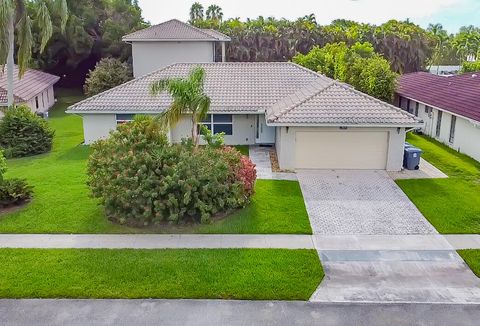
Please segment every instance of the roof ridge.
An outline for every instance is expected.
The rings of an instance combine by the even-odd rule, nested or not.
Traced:
[[[82,104],[87,103],[97,98],[110,93],[114,91],[115,90],[120,89],[140,80],[144,79],[150,76],[159,72],[167,69],[173,66],[181,64],[182,63],[174,63],[154,71],[146,74],[139,77],[134,78],[131,80],[107,90],[100,93],[87,98],[72,105],[67,108],[66,112],[67,112],[76,107]]]
[[[341,83],[343,84],[338,86],[340,86],[366,98],[374,101],[378,103],[396,111],[400,113],[416,120],[424,122],[422,121],[424,120],[418,119],[415,115],[408,112],[391,104],[376,98],[372,96],[362,92],[352,87],[345,86],[349,84],[347,84]]]
[[[334,80],[324,87],[319,89],[315,91],[311,94],[300,101],[288,107],[281,111],[277,114],[273,114],[274,119],[270,121],[273,121],[278,120],[280,117],[284,115],[303,104],[314,97],[323,92],[327,89],[336,84],[336,80]],[[279,100],[280,101],[281,101],[296,94],[296,93],[301,91],[301,90],[306,88],[312,86],[318,82],[316,81],[315,81],[310,84],[306,86],[292,94]]]

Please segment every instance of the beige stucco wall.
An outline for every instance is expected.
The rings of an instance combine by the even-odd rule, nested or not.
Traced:
[[[295,170],[295,135],[297,131],[326,131],[335,132],[368,131],[388,131],[388,150],[386,168],[387,171],[397,171],[401,170],[403,162],[403,144],[405,140],[405,128],[350,128],[346,130],[339,130],[339,128],[315,127],[289,127],[287,132],[287,127],[277,127],[277,140],[276,145],[280,168],[287,170]]]
[[[85,144],[90,144],[96,140],[108,137],[110,131],[116,128],[116,114],[83,114],[83,123]],[[255,115],[238,114],[233,116],[233,135],[225,135],[225,143],[228,145],[246,145],[255,143]],[[175,127],[171,131],[171,140],[174,142],[180,142],[183,138],[190,137],[191,133],[191,121],[189,116],[184,116]]]
[[[157,70],[169,65],[176,63],[187,62],[214,62],[214,42],[138,42],[132,42],[133,68],[134,77],[138,77]]]
[[[85,144],[90,144],[97,140],[102,139],[108,137],[110,131],[116,129],[116,118],[115,114],[85,114],[81,117],[83,118],[83,122],[84,138]]]
[[[452,114],[448,112],[443,111],[440,131],[440,135],[436,137],[436,128],[439,112],[438,108],[432,108],[432,112],[430,115],[425,112],[425,105],[421,103],[419,105],[419,117],[425,121],[425,127],[421,129],[423,133],[435,139],[460,152],[470,156],[480,162],[480,122],[476,124],[468,119],[458,116],[456,119],[455,134],[453,143],[450,143],[449,139]],[[416,103],[412,99],[411,103]]]

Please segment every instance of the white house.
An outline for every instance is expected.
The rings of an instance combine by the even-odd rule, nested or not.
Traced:
[[[397,171],[402,167],[403,151],[406,129],[423,127],[422,122],[409,113],[355,90],[349,85],[336,81],[292,63],[283,62],[271,63],[219,63],[182,63],[174,64],[126,83],[73,105],[69,107],[67,113],[78,114],[83,118],[85,144],[89,144],[108,135],[118,124],[132,119],[135,114],[158,114],[168,108],[172,98],[165,92],[156,96],[149,95],[149,86],[153,81],[173,77],[183,78],[196,66],[204,67],[206,73],[205,92],[211,99],[210,114],[203,123],[216,133],[224,131],[226,143],[232,145],[275,144],[281,169],[373,169]],[[191,119],[186,115],[170,132],[170,138],[174,143],[190,135]]]
[[[400,79],[396,96],[396,102],[398,106],[422,119],[426,123],[422,128],[423,133],[436,139],[454,149],[480,161],[480,73],[470,73],[452,76],[439,76],[422,72],[403,75]]]
[[[47,73],[32,69],[28,69],[20,79],[18,76],[18,66],[14,65],[14,100],[15,104],[25,104],[29,106],[33,112],[39,112],[43,113],[48,111],[50,107],[52,107],[55,102],[54,93],[54,84],[61,78]],[[7,107],[7,71],[0,71],[0,107]]]
[[[208,62],[225,61],[225,43],[230,41],[229,37],[217,31],[209,29],[200,29],[177,20],[173,19],[127,35],[122,38],[123,41],[132,44],[133,68],[133,73],[134,77],[139,77],[172,64],[180,62]],[[221,49],[219,58],[216,58],[217,48]]]

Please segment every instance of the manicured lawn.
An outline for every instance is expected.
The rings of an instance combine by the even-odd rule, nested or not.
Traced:
[[[450,177],[446,179],[396,180],[397,183],[422,213],[440,233],[480,233],[480,163],[465,155],[459,153],[427,137],[413,134],[409,134],[407,140],[424,151],[423,157]]]
[[[474,273],[479,277],[480,277],[480,250],[478,249],[471,249],[469,250],[459,250],[458,252],[469,266]]]
[[[234,147],[244,155],[248,156],[249,154],[249,146],[247,145],[238,145]]]
[[[96,200],[92,199],[86,184],[86,162],[89,152],[89,147],[80,145],[83,140],[82,123],[80,117],[63,113],[66,107],[82,98],[81,93],[70,92],[62,96],[50,115],[50,122],[56,133],[53,150],[47,154],[8,161],[9,169],[6,177],[17,177],[26,178],[30,184],[34,186],[34,199],[25,207],[12,213],[0,215],[0,232],[5,233],[126,233],[149,232],[214,233],[304,233],[311,234],[311,229],[298,182],[284,181],[258,180],[256,187],[257,193],[248,207],[212,225],[152,230],[128,228],[111,223],[105,218],[103,210]]]
[[[323,273],[317,254],[314,250],[246,249],[139,250],[73,249],[0,249],[0,261],[2,261],[2,271],[0,275],[0,297],[5,298],[198,298],[307,300],[321,281]]]

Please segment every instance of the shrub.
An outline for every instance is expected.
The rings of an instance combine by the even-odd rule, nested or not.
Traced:
[[[480,70],[480,60],[476,61],[470,62],[467,61],[463,62],[462,66],[461,67],[461,73],[475,72],[479,72]]]
[[[14,106],[8,109],[4,110],[5,115],[0,122],[0,145],[5,151],[6,157],[20,157],[39,154],[47,152],[51,150],[54,135],[54,131],[49,128],[47,121],[33,113],[28,106],[22,105],[20,106]]]
[[[32,192],[32,188],[28,186],[25,180],[21,179],[4,179],[3,176],[7,169],[6,162],[4,155],[2,150],[0,150],[0,208],[21,204],[31,198]]]
[[[99,141],[92,145],[92,152],[88,164],[88,183],[94,197],[101,198],[107,215],[112,220],[131,225],[140,226],[165,223],[201,222],[206,223],[210,221],[212,216],[218,213],[241,207],[248,203],[252,191],[245,184],[252,182],[250,173],[244,172],[244,165],[239,152],[206,146],[195,149],[191,141],[180,144],[169,144],[168,140],[155,121],[149,118],[142,118],[120,126],[112,133],[108,139]]]
[[[94,70],[90,70],[85,82],[84,89],[86,95],[91,96],[102,92],[124,83],[132,79],[132,75],[129,66],[117,59],[111,58],[104,58],[97,63]]]
[[[22,179],[5,179],[0,182],[0,208],[3,208],[16,205],[19,205],[27,201],[31,198],[32,194],[32,187],[27,184],[26,180]]]

